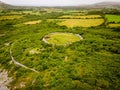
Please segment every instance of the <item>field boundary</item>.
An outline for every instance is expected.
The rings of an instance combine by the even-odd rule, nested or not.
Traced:
[[[38,73],[40,72],[32,68],[30,68],[16,61],[12,55],[12,52],[10,48],[10,55],[12,60],[11,60],[13,63],[26,69],[28,69],[34,72]]]

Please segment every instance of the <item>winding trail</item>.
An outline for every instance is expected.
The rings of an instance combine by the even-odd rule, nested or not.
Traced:
[[[32,68],[30,68],[16,61],[12,55],[12,52],[10,48],[10,55],[13,63],[26,69],[28,69],[34,72],[38,73],[40,72]]]

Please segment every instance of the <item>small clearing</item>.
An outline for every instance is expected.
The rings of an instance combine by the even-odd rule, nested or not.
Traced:
[[[41,51],[37,48],[31,50],[30,49],[29,54],[39,54],[40,52]]]

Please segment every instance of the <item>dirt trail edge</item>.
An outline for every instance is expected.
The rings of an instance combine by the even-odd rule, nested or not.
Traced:
[[[24,68],[28,69],[37,73],[38,73],[40,72],[32,68],[30,68],[16,61],[12,55],[12,52],[10,48],[10,55],[13,63]]]

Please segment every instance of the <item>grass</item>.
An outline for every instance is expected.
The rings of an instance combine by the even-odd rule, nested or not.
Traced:
[[[65,21],[57,23],[61,26],[65,26],[64,25],[70,28],[75,27],[86,27],[97,26],[101,25],[104,21],[103,19],[83,19],[85,20],[81,19],[66,19]]]
[[[58,18],[65,19],[67,18],[72,19],[80,19],[78,18],[83,19],[92,19],[97,18],[101,18],[101,16],[99,15],[90,15],[78,16],[66,15],[60,17]]]
[[[18,19],[23,17],[23,15],[19,16],[21,15],[11,15],[9,16],[0,16],[0,20],[13,19]]]
[[[32,21],[26,22],[23,24],[29,25],[33,24],[37,24],[41,22],[41,20],[36,20],[38,21]]]
[[[80,38],[80,37],[71,33],[54,33],[50,34],[44,37],[46,41],[50,44],[63,45],[70,44],[74,42],[82,40]]]
[[[106,17],[108,22],[113,22],[117,23],[120,22],[120,16],[116,15],[112,15],[109,14],[105,15],[105,19]]]
[[[67,19],[47,19],[47,22],[61,22]]]

